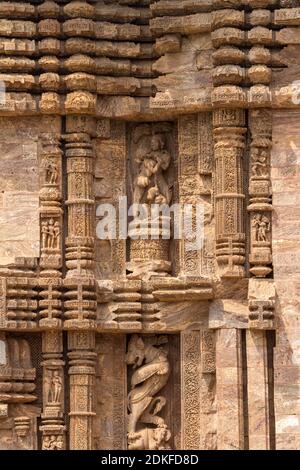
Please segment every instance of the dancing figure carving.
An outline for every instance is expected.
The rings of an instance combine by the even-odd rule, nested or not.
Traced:
[[[167,151],[165,138],[163,134],[156,134],[151,137],[150,149],[144,148],[144,144],[138,149],[135,161],[139,167],[139,172],[136,179],[134,187],[133,202],[137,204],[147,203],[148,204],[169,204],[172,197],[172,192],[165,178],[164,172],[169,168],[171,160],[171,154]]]

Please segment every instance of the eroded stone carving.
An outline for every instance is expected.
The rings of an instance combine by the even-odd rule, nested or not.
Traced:
[[[131,390],[128,396],[128,407],[129,411],[128,420],[128,447],[131,449],[163,449],[168,447],[167,443],[171,437],[164,419],[157,415],[166,404],[166,400],[164,396],[157,396],[158,392],[166,385],[170,374],[170,367],[166,352],[160,345],[164,344],[168,341],[165,336],[143,337],[136,335],[132,335],[129,341],[126,358],[126,362],[134,371],[131,377]],[[147,428],[140,427],[145,424],[150,424],[157,427],[151,428]]]
[[[173,195],[174,178],[173,171],[173,156],[170,147],[173,140],[172,127],[169,123],[139,124],[132,129],[129,150],[130,173],[132,177],[131,186],[131,202],[141,205],[138,212],[133,214],[133,219],[129,227],[128,234],[130,238],[130,262],[126,265],[130,278],[139,279],[157,275],[162,276],[168,274],[171,268],[169,257],[169,248],[170,216],[158,212],[155,221],[151,209],[155,203],[159,206],[170,205]]]
[[[54,221],[52,218],[48,221],[43,221],[41,225],[42,225],[42,247],[43,249],[47,249],[54,250],[59,248],[61,230],[60,232],[60,225],[58,221]]]
[[[250,179],[249,184],[250,202],[248,209],[250,214],[251,230],[251,248],[250,259],[251,267],[250,272],[257,277],[264,277],[271,273],[272,269],[271,265],[272,261],[271,236],[272,191],[270,177],[270,158],[272,143],[272,118],[270,110],[265,109],[253,110],[250,113],[251,146],[250,157]]]
[[[138,174],[134,183],[133,202],[139,204],[143,203],[152,204],[169,204],[172,197],[172,193],[163,173],[168,169],[171,160],[171,156],[165,147],[166,147],[166,142],[163,134],[155,134],[151,136],[150,144],[150,148],[147,148],[149,144],[144,141],[141,142],[136,152],[135,162],[139,164]]]
[[[104,448],[107,443],[115,449],[146,449],[161,450],[182,445],[185,449],[227,447],[242,448],[249,436],[262,447],[276,437],[261,431],[262,414],[246,428],[249,410],[258,410],[253,384],[240,380],[247,367],[251,370],[248,379],[255,377],[255,353],[245,342],[241,361],[241,329],[270,330],[275,328],[275,290],[266,287],[272,274],[272,204],[271,169],[272,123],[276,108],[299,108],[297,85],[286,86],[295,72],[299,38],[299,0],[156,0],[34,0],[0,2],[0,118],[4,137],[9,126],[16,134],[10,142],[1,137],[1,187],[9,171],[12,176],[0,202],[8,224],[35,200],[27,197],[35,188],[30,174],[39,175],[39,213],[36,221],[37,235],[25,241],[18,226],[16,238],[14,264],[0,267],[0,448],[34,449],[39,441],[44,450]],[[95,205],[103,201],[117,207],[120,195],[149,209],[150,204],[201,203],[204,207],[204,249],[185,250],[185,241],[163,240],[165,217],[157,217],[156,240],[95,240]],[[214,297],[230,307],[211,327],[207,319],[210,301]],[[127,362],[132,388],[128,396],[129,416],[126,430],[126,334],[140,333],[129,338]],[[296,353],[280,358],[284,334],[279,340],[276,353],[279,366],[294,365]],[[267,377],[260,375],[264,396],[272,402],[270,366]],[[25,182],[17,180],[11,161],[21,165],[27,159]],[[281,321],[288,334],[294,319],[290,317],[295,295]],[[286,432],[279,436],[277,445],[293,445],[296,437]],[[34,258],[24,258],[24,243],[35,243]],[[182,334],[181,347],[176,352],[170,334]],[[181,394],[183,407],[174,414],[174,404]],[[97,332],[109,339],[97,348]],[[271,362],[272,354],[261,341],[261,349]],[[247,288],[253,281],[247,308],[244,315]],[[150,229],[147,216],[141,223],[142,232]],[[248,411],[241,406],[248,387]],[[3,251],[12,251],[9,241],[3,240]],[[30,139],[23,142],[24,128]],[[244,206],[248,200],[249,221]],[[15,191],[20,193],[17,208]],[[278,376],[290,377],[279,370]],[[286,169],[277,167],[278,175]],[[31,404],[38,400],[40,408]]]

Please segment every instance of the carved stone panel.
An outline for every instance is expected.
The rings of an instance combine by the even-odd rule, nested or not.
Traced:
[[[156,207],[171,206],[175,198],[175,166],[176,155],[175,148],[174,129],[171,123],[164,122],[162,123],[150,123],[138,124],[130,127],[128,139],[128,160],[127,183],[128,205],[133,205],[128,229],[129,241],[129,259],[127,265],[127,270],[131,278],[139,278],[154,275],[165,275],[171,272],[170,247],[170,215],[158,213],[155,217],[151,210],[156,204]]]
[[[216,402],[215,349],[215,340],[214,333],[208,330],[188,330],[181,333],[181,401],[182,405],[181,416],[182,428],[181,449],[201,449],[212,450],[216,449],[216,439],[217,435],[216,418]]]
[[[96,336],[96,350],[97,354],[96,365],[96,389],[95,393],[96,409],[96,416],[94,420],[94,449],[113,449],[117,450],[126,449],[127,445],[126,416],[126,408],[127,396],[126,385],[127,381],[125,357],[126,351],[126,335],[118,334],[119,335],[100,334]]]
[[[129,337],[127,348],[126,361],[128,368],[128,413],[127,428],[128,450],[154,450],[177,449],[180,443],[180,411],[179,380],[180,374],[178,356],[178,335],[140,335],[134,334]]]

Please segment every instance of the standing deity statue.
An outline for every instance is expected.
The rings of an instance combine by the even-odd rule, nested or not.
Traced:
[[[59,371],[55,370],[56,371],[53,371],[52,377],[50,383],[49,398],[51,403],[59,403],[60,401],[61,394],[62,390],[62,380],[59,374]]]
[[[137,204],[147,203],[150,204],[154,203],[159,204],[167,204],[171,203],[172,193],[165,178],[164,173],[169,167],[171,160],[171,155],[166,149],[165,137],[161,134],[154,134],[151,139],[150,151],[145,151],[143,145],[137,152],[135,161],[139,166],[138,174],[135,181],[134,185],[133,202]]]

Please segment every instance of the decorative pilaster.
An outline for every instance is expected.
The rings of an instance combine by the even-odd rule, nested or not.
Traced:
[[[41,246],[40,266],[41,270],[39,278],[40,296],[39,306],[40,312],[39,326],[44,329],[56,329],[62,327],[61,310],[61,292],[62,244],[62,238],[63,232],[62,219],[63,213],[61,205],[62,193],[62,153],[59,140],[56,136],[50,136],[45,135],[43,143],[40,168],[41,168],[40,212]]]
[[[93,421],[95,414],[95,399],[94,395],[95,383],[95,361],[96,357],[95,346],[95,333],[92,331],[73,331],[68,333],[69,382],[70,390],[70,440],[69,445],[71,450],[91,450],[93,446],[92,431],[93,433]]]
[[[269,39],[273,34],[272,28],[274,19],[270,2],[266,2],[262,10],[260,1],[251,2],[252,11],[248,14],[247,19],[251,27],[247,37],[251,47],[248,54],[248,59],[251,65],[247,72],[249,81],[251,85],[249,92],[249,103],[259,104],[259,109],[249,110],[249,125],[251,136],[249,180],[249,190],[250,202],[248,209],[250,216],[250,272],[257,277],[265,277],[272,272],[271,236],[272,212],[272,193],[270,175],[270,158],[272,143],[272,118],[270,85],[272,80],[272,67],[273,58]]]
[[[267,349],[266,331],[248,330],[246,334],[247,352],[247,376],[248,392],[249,448],[251,450],[270,450],[269,405],[270,407],[268,392],[268,372]]]
[[[62,450],[66,448],[65,436],[64,413],[64,367],[65,363],[62,358],[63,350],[63,345],[62,332],[54,331],[45,331],[43,334],[43,341],[42,345],[43,355],[43,401],[42,424],[40,428],[43,434],[43,442],[42,444],[43,450]]]
[[[250,201],[248,208],[250,215],[251,238],[250,253],[250,261],[251,267],[250,272],[257,277],[265,277],[272,272],[272,256],[271,239],[272,217],[272,193],[270,177],[270,157],[272,142],[272,111],[267,109],[251,110],[250,115],[251,144],[249,189]]]
[[[182,425],[181,448],[185,450],[201,449],[210,450],[216,449],[216,433],[215,384],[215,371],[216,367],[215,360],[215,332],[211,330],[188,330],[181,332],[181,393],[182,398],[181,419]]]
[[[241,336],[241,330],[235,329],[226,329],[221,329],[216,332],[216,387],[217,409],[217,428],[218,432],[217,441],[218,449],[223,450],[242,450],[244,447],[244,428],[243,399],[242,386],[243,388],[242,369]]]
[[[201,446],[201,425],[200,421],[201,405],[200,399],[201,399],[200,391],[201,385],[201,362],[200,358],[201,350],[201,335],[200,331],[183,331],[181,334],[181,382],[182,404],[182,449],[188,450],[191,449],[199,449]]]
[[[80,327],[85,329],[93,328],[95,317],[96,304],[94,272],[94,256],[95,204],[93,192],[94,156],[91,135],[94,131],[94,122],[92,118],[81,116],[67,117],[67,134],[65,135],[67,164],[67,180],[68,194],[66,203],[68,210],[68,235],[66,239],[66,266],[68,270],[64,284],[67,290],[65,304],[65,327],[69,329]]]
[[[244,277],[245,247],[245,237],[244,216],[243,157],[245,149],[245,113],[244,108],[247,100],[246,93],[242,87],[245,76],[244,63],[246,54],[238,48],[243,45],[245,40],[245,10],[238,10],[238,2],[229,2],[217,0],[212,3],[216,9],[212,14],[212,39],[213,45],[216,50],[213,55],[215,67],[213,71],[213,79],[214,89],[212,95],[212,102],[215,109],[213,113],[213,121],[215,145],[215,205],[216,227],[216,255],[220,270],[221,277],[234,278]]]
[[[94,400],[93,396],[95,377],[95,346],[96,288],[94,274],[94,239],[95,207],[93,190],[94,180],[94,156],[92,139],[95,131],[95,123],[93,119],[85,116],[69,116],[67,122],[65,141],[67,164],[67,178],[68,194],[66,204],[68,208],[68,235],[66,239],[66,265],[68,270],[64,283],[66,291],[65,298],[65,328],[69,330],[68,336],[70,391],[70,449],[92,449],[92,421],[94,414]]]
[[[178,197],[181,205],[187,204],[191,204],[195,215],[196,206],[201,204],[203,211],[203,236],[201,249],[197,248],[193,249],[187,249],[187,245],[185,237],[179,243],[180,246],[178,264],[178,269],[181,275],[194,276],[200,275],[210,277],[213,271],[213,254],[211,251],[212,247],[209,242],[209,238],[213,238],[213,225],[211,224],[213,217],[212,197],[213,193],[212,183],[213,153],[212,113],[199,113],[199,114],[180,116],[178,120]],[[196,226],[196,220],[193,216],[193,226]]]
[[[214,111],[213,122],[214,126],[215,148],[215,163],[216,167],[215,184],[216,241],[216,255],[221,271],[222,277],[227,277],[231,278],[244,276],[245,248],[244,203],[245,198],[243,184],[243,158],[245,147],[245,111],[241,109],[223,109]]]
[[[41,234],[41,248],[39,286],[39,302],[40,314],[39,325],[42,330],[43,372],[43,405],[41,430],[43,435],[42,450],[60,450],[65,449],[64,402],[64,376],[63,367],[65,363],[62,358],[63,352],[62,334],[61,330],[62,324],[62,273],[63,213],[61,205],[62,197],[62,153],[59,139],[55,136],[50,136],[45,134],[41,158],[40,220]]]

